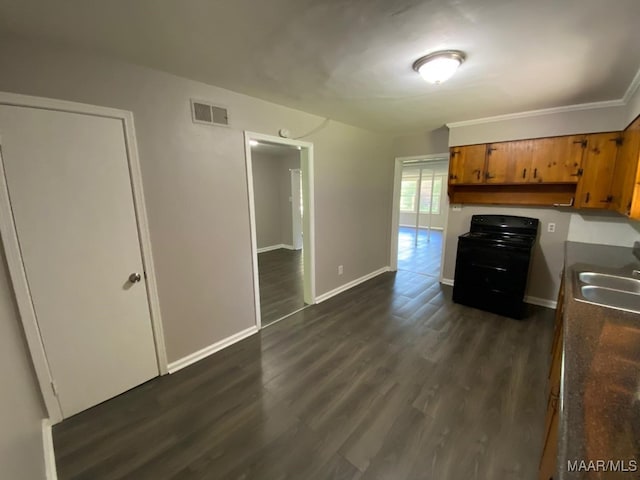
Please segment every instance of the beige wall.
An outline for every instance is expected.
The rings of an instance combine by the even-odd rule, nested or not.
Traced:
[[[0,477],[8,479],[23,480],[41,480],[45,479],[41,420],[46,417],[40,393],[35,380],[35,376],[15,303],[3,250],[0,244],[0,366],[0,384],[2,388],[0,399]]]
[[[548,300],[555,300],[560,284],[560,274],[562,269],[564,257],[564,243],[567,238],[571,214],[563,210],[551,208],[529,208],[470,205],[464,205],[461,211],[455,211],[451,208],[449,212],[445,243],[445,257],[443,275],[445,279],[454,279],[458,236],[469,231],[471,216],[475,214],[498,214],[522,216],[540,219],[539,235],[538,240],[533,252],[531,268],[528,286],[526,294],[532,297]],[[551,222],[556,224],[556,233],[547,233],[547,226]]]
[[[266,153],[254,148],[252,155],[257,244],[258,248],[268,247],[281,244],[292,245],[292,212],[290,199],[291,193],[291,176],[290,169],[300,169],[300,156],[297,150],[285,149],[280,153]]]
[[[322,118],[201,83],[144,68],[77,53],[54,50],[45,46],[5,41],[0,46],[3,73],[0,77],[0,90],[69,100],[130,110],[134,114],[169,361],[175,361],[255,324],[250,246],[247,184],[244,155],[243,130],[276,135],[280,128],[290,128],[293,137],[303,135],[323,123]],[[304,139],[315,144],[316,259],[316,288],[319,295],[388,264],[392,166],[391,141],[384,136],[333,121],[324,129]],[[231,128],[198,125],[191,122],[189,101],[191,97],[219,103],[229,108]],[[337,264],[344,264],[344,276],[337,276]]]

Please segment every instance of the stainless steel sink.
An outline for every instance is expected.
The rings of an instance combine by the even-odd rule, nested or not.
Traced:
[[[585,284],[629,292],[640,293],[640,280],[633,278],[593,272],[579,272],[578,277],[579,281]]]
[[[610,308],[637,313],[640,313],[640,280],[622,275],[617,275],[588,271],[576,272],[576,278],[575,299],[584,302],[604,306]]]

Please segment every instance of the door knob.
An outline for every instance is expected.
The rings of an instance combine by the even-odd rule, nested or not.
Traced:
[[[142,278],[140,273],[131,273],[129,276],[129,281],[132,283],[136,283],[141,281],[141,277]]]

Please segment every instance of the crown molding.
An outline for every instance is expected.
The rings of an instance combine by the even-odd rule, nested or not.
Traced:
[[[462,121],[446,123],[446,125],[449,129],[453,128],[469,126],[525,118],[577,111],[618,107],[623,107],[627,105],[640,86],[640,68],[632,80],[623,97],[615,100],[578,104],[548,108],[487,117]]]
[[[500,115],[469,120],[456,122],[452,122],[445,124],[449,129],[453,128],[476,125],[525,118],[561,113],[597,109],[616,107],[623,107],[627,103],[622,99],[615,100],[589,103],[555,107],[544,109],[534,110],[509,114]]]

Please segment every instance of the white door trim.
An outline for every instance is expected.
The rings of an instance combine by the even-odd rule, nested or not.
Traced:
[[[250,140],[263,141],[271,143],[290,146],[300,147],[300,164],[302,172],[303,192],[303,207],[304,211],[303,226],[304,301],[307,304],[316,304],[315,283],[315,251],[314,188],[313,143],[252,132],[245,130],[245,153],[251,239],[254,297],[256,316],[256,328],[261,329],[261,318],[256,228],[251,148]]]
[[[291,205],[292,227],[292,246],[294,250],[300,250],[302,247],[303,234],[302,217],[300,213],[300,206],[301,183],[302,175],[301,168],[290,169],[291,187]]]
[[[400,157],[395,157],[393,191],[390,254],[389,263],[391,271],[397,271],[398,241],[399,228],[400,200],[402,173],[403,162],[408,161],[415,161],[422,160],[427,161],[445,160],[449,162],[450,156],[448,152],[447,153]],[[446,209],[445,216],[445,224],[442,236],[442,246],[440,276],[439,281],[443,282],[443,268],[444,264],[447,227],[448,219],[448,209]]]
[[[147,293],[159,373],[163,375],[168,373],[167,359],[149,231],[135,133],[133,116],[131,112],[79,103],[0,92],[0,105],[10,105],[91,115],[116,119],[122,121],[125,138],[134,204],[143,263],[146,274]],[[62,411],[54,390],[54,384],[37,322],[27,281],[12,212],[3,162],[0,149],[0,230],[19,312],[38,381],[49,417],[54,425],[63,419]],[[0,136],[0,147],[3,141]]]

